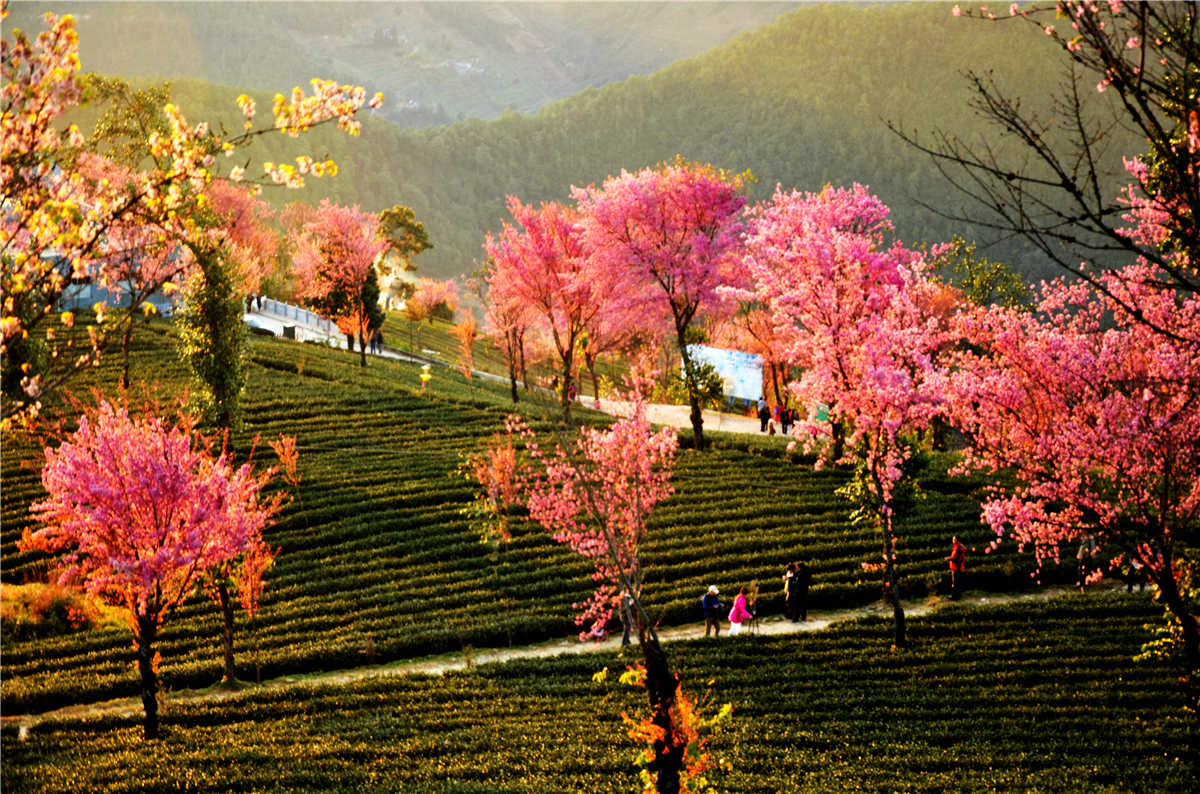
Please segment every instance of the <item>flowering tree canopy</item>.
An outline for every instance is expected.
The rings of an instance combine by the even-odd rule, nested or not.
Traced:
[[[1200,330],[1200,301],[1159,289],[1156,269],[1144,265],[1116,274],[1104,274],[1102,281],[1116,296],[1111,300],[1082,283],[1059,281],[1044,286],[1037,314],[997,308],[961,316],[958,324],[975,349],[958,352],[950,390],[954,417],[972,441],[964,465],[976,469],[1012,468],[1022,486],[997,490],[984,506],[984,520],[1001,536],[1012,534],[1022,546],[1032,545],[1039,559],[1058,559],[1060,545],[1088,532],[1115,553],[1116,566],[1124,559],[1143,565],[1159,588],[1157,596],[1175,617],[1190,676],[1200,671],[1200,634],[1197,630],[1194,596],[1200,506],[1200,345],[1164,336],[1120,307],[1133,304],[1154,325],[1188,337]]]
[[[342,207],[323,199],[314,219],[293,231],[295,253],[293,257],[294,271],[301,295],[320,311],[329,316],[345,320],[359,335],[362,367],[366,365],[366,337],[370,307],[366,303],[364,290],[372,273],[373,262],[387,247],[387,242],[380,236],[377,216],[360,211],[358,207]]]
[[[583,216],[584,241],[600,266],[632,272],[647,296],[653,295],[658,308],[671,321],[683,361],[696,447],[704,447],[697,378],[687,346],[697,340],[691,332],[698,315],[721,306],[720,286],[741,286],[743,270],[736,254],[743,229],[739,214],[746,201],[740,193],[741,179],[709,166],[689,164],[679,159],[675,163],[609,178],[602,187],[574,188],[573,195]]]
[[[647,531],[647,519],[654,506],[674,493],[670,481],[678,441],[671,427],[652,433],[642,402],[635,402],[634,415],[619,420],[605,432],[584,427],[572,450],[558,446],[553,453],[544,454],[526,427],[515,418],[510,429],[528,437],[531,461],[523,489],[531,519],[545,526],[559,543],[565,543],[594,565],[593,579],[599,583],[590,601],[583,605],[577,624],[590,622],[602,628],[611,616],[617,593],[625,589],[640,598],[643,580],[639,554]]]
[[[58,449],[46,448],[42,482],[50,496],[30,508],[43,527],[22,537],[21,548],[64,554],[60,582],[81,577],[88,592],[122,609],[137,639],[148,739],[157,734],[155,635],[172,609],[189,596],[205,573],[250,550],[278,510],[280,497],[261,503],[259,494],[274,472],[271,468],[255,474],[248,464],[235,468],[223,453],[214,457],[209,446],[192,433],[189,426],[168,427],[156,416],[131,417],[127,411],[103,401],[93,415],[82,417],[79,427]]]
[[[500,312],[515,316],[522,316],[516,309],[522,307],[537,318],[536,326],[550,338],[561,364],[562,391],[560,401],[565,421],[569,421],[571,401],[566,384],[574,380],[580,343],[591,330],[599,330],[602,317],[611,312],[616,317],[621,302],[629,302],[635,283],[627,271],[604,266],[599,258],[591,256],[584,249],[582,227],[578,213],[558,203],[543,204],[540,208],[529,207],[510,195],[508,207],[521,229],[506,224],[499,238],[488,237],[485,245],[489,258],[486,277],[489,298],[493,305],[506,307]]]
[[[679,792],[691,772],[702,772],[700,759],[684,757],[690,752],[700,753],[701,743],[696,740],[689,699],[682,698],[678,677],[672,673],[656,632],[641,603],[643,576],[640,554],[651,509],[674,492],[670,482],[678,442],[674,431],[668,427],[654,434],[646,417],[644,401],[635,387],[633,412],[603,432],[584,427],[573,444],[558,443],[552,453],[544,452],[530,429],[517,415],[507,417],[508,436],[495,439],[487,451],[469,462],[469,468],[487,489],[480,502],[507,520],[507,506],[515,500],[528,506],[529,518],[546,527],[557,541],[567,544],[592,563],[597,588],[582,610],[576,624],[592,623],[593,632],[602,633],[617,600],[627,593],[632,602],[644,662],[639,681],[646,686],[652,713],[649,721],[633,734],[649,743],[658,792]],[[514,438],[524,439],[528,457],[521,456],[512,442]],[[592,632],[583,631],[581,641]]]
[[[410,316],[416,323],[425,318],[438,317],[452,322],[460,306],[459,287],[454,279],[443,281],[425,278],[420,278],[413,294],[406,302],[406,308],[411,305],[412,309]]]
[[[213,235],[219,237],[226,247],[243,293],[259,293],[262,289],[262,282],[271,274],[273,262],[280,249],[280,237],[273,224],[274,212],[268,203],[255,197],[253,186],[240,186],[225,180],[215,180],[206,187],[206,194],[214,216]]]
[[[904,617],[899,598],[891,507],[894,489],[902,476],[901,464],[911,454],[905,434],[924,428],[941,408],[932,354],[942,341],[941,323],[926,310],[939,286],[925,278],[922,258],[898,244],[883,249],[881,238],[889,208],[857,184],[852,190],[827,188],[819,194],[778,191],[771,204],[753,210],[745,260],[755,281],[754,289],[734,293],[757,301],[771,312],[786,354],[805,368],[801,379],[787,386],[796,399],[809,408],[809,420],[798,424],[795,431],[810,449],[828,431],[816,416],[823,405],[828,411],[834,443],[821,449],[833,461],[854,458],[862,463],[861,493],[870,497],[871,511],[883,528],[885,587],[896,617],[896,643],[904,645]]]

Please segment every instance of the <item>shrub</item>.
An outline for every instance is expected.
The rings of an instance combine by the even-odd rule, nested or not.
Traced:
[[[101,609],[81,591],[56,584],[35,583],[24,585],[4,585],[0,593],[0,627],[6,639],[20,640],[57,636],[94,627],[102,621]]]

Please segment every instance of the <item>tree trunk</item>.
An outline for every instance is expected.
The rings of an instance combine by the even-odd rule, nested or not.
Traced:
[[[690,420],[692,425],[694,437],[694,449],[701,452],[705,447],[703,428],[703,419],[700,405],[690,356],[687,351],[687,347],[684,341],[684,333],[680,330],[678,337],[680,347],[684,378],[688,393],[690,409]]]
[[[886,599],[890,602],[893,609],[894,623],[894,644],[899,648],[907,647],[905,614],[900,598],[895,556],[895,542],[891,515],[883,515],[885,571],[884,593]]]
[[[1188,611],[1187,604],[1177,586],[1173,564],[1167,564],[1153,576],[1159,588],[1161,597],[1171,614],[1179,621],[1182,635],[1185,669],[1184,676],[1189,692],[1190,705],[1195,707],[1200,693],[1200,680],[1196,679],[1200,671],[1200,630],[1195,616]],[[1167,553],[1163,555],[1166,562],[1171,563],[1171,556]]]
[[[664,738],[654,743],[656,760],[650,771],[656,774],[656,787],[659,794],[679,794],[687,742],[679,743],[680,737],[674,726],[674,711],[679,685],[678,677],[671,673],[665,652],[656,638],[651,638],[639,610],[635,614],[639,636],[639,642],[647,675],[645,681],[652,714],[652,722],[663,731]]]
[[[599,394],[598,380],[596,372],[596,362],[597,356],[585,356],[585,362],[589,371],[590,376],[593,383],[593,394],[596,405],[600,401]]]
[[[216,585],[224,624],[223,631],[224,670],[222,683],[233,685],[236,681],[236,669],[233,643],[234,631],[234,606],[232,596],[226,582],[221,582]]]
[[[361,355],[361,359],[360,366],[365,369],[366,365],[366,354],[367,344],[365,336],[366,329],[365,310],[363,308],[363,314],[359,324],[359,332],[358,336]]]
[[[122,373],[119,383],[120,389],[127,389],[129,384],[129,356],[134,323],[134,301],[132,291],[131,291],[128,311],[128,315],[126,319],[127,325],[123,338],[122,349],[123,358]]]
[[[523,333],[518,340],[518,348],[520,356],[520,373],[522,382],[526,391],[529,387],[529,382],[527,372],[527,366],[523,341]]]
[[[509,370],[512,402],[515,404],[519,402],[519,397],[517,389],[517,379],[516,335],[514,331],[510,330],[505,332],[505,350]]]
[[[889,601],[893,609],[894,623],[894,643],[896,647],[902,648],[907,646],[905,614],[900,599],[895,551],[895,539],[892,510],[889,502],[884,501],[882,496],[883,490],[882,478],[876,470],[869,469],[876,500],[876,508],[883,534],[884,544],[884,584],[883,589],[885,600]]]
[[[782,379],[780,368],[777,362],[771,362],[770,366],[771,374],[772,388],[774,392],[775,400],[776,404],[782,406],[783,402],[780,389],[781,389],[780,383]]]
[[[157,630],[156,621],[151,617],[139,615],[137,643],[138,651],[138,667],[141,680],[142,700],[145,714],[144,725],[144,740],[157,740],[159,729],[158,702],[157,700],[158,686],[157,675],[155,670],[153,645],[156,638]]]
[[[833,442],[833,452],[832,459],[835,464],[844,456],[845,440],[845,429],[842,421],[834,421],[830,423]]]
[[[566,356],[563,361],[563,375],[561,383],[561,389],[560,404],[563,410],[563,420],[564,424],[570,424],[571,408],[571,401],[569,398],[569,387],[571,383],[571,374],[573,367],[573,362],[571,356]]]

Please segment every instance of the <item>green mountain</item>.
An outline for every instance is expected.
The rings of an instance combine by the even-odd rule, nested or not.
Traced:
[[[807,6],[696,57],[679,61],[649,75],[586,90],[529,114],[508,112],[493,120],[469,119],[441,127],[404,128],[381,117],[369,118],[359,139],[324,131],[297,141],[275,136],[242,156],[253,175],[263,162],[329,152],[341,167],[337,178],[312,181],[303,191],[267,191],[272,202],[335,200],[377,210],[398,203],[412,206],[437,247],[417,260],[423,274],[443,278],[470,272],[479,261],[486,232],[500,228],[507,193],[529,202],[569,198],[571,186],[598,182],[612,174],[653,165],[678,154],[737,172],[750,170],[758,181],[748,189],[753,200],[767,199],[777,187],[817,191],[825,185],[866,184],[891,207],[898,236],[909,243],[945,241],[954,236],[990,243],[987,230],[949,221],[938,214],[960,212],[964,201],[929,160],[888,131],[886,121],[926,134],[939,128],[976,142],[983,133],[1002,146],[972,108],[965,71],[987,72],[1027,107],[1044,107],[1059,82],[1062,59],[1050,40],[1021,19],[989,22],[953,17],[947,4],[913,3],[860,6],[823,4]],[[176,80],[172,91],[190,119],[223,120],[233,130],[242,122],[232,98],[239,91],[194,80]],[[983,250],[989,258],[1013,261],[1032,279],[1053,273],[1017,241]],[[1119,155],[1138,152],[1132,145],[1113,147],[1112,171],[1120,172]],[[270,94],[259,94],[260,107],[269,106]]]
[[[81,60],[84,70],[135,77],[194,78],[274,92],[307,85],[314,76],[362,85],[389,98],[382,115],[405,126],[447,124],[457,118],[495,118],[507,109],[528,113],[587,88],[650,73],[681,58],[699,55],[744,30],[771,22],[780,14],[797,8],[799,2],[639,2],[633,3],[511,2],[86,2],[63,0],[59,2],[14,2],[8,26],[36,31],[45,12],[75,14],[81,38]]]
[[[858,7],[835,5],[808,6],[698,57],[680,61],[650,75],[583,92],[531,115],[506,114],[492,121],[469,120],[444,127],[409,131],[373,124],[357,142],[341,148],[342,177],[321,187],[343,201],[353,200],[375,209],[398,201],[413,206],[438,248],[422,256],[421,270],[442,277],[468,272],[479,258],[485,231],[499,229],[507,193],[532,201],[568,198],[571,185],[583,185],[680,155],[739,172],[750,169],[759,181],[750,190],[753,200],[769,198],[778,183],[785,189],[819,190],[824,185],[866,184],[891,207],[898,235],[907,242],[948,240],[955,233],[987,243],[986,231],[949,222],[922,204],[946,213],[960,209],[963,201],[925,157],[895,137],[885,126],[889,118],[906,129],[954,131],[971,140],[987,129],[971,109],[965,70],[994,70],[993,78],[1032,106],[1050,96],[1058,79],[1059,55],[1047,38],[1020,21],[994,24],[952,17],[946,5],[916,3]],[[1035,259],[1015,243],[985,253],[1018,262],[1030,277],[1040,275]]]

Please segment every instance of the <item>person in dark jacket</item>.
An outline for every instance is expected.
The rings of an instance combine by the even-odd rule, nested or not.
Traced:
[[[791,581],[795,573],[795,563],[788,563],[782,576],[785,599],[785,615],[787,620],[795,622],[793,608],[794,604],[791,593]]]
[[[716,630],[714,636],[719,637],[721,625],[721,613],[724,607],[719,598],[719,589],[714,585],[709,587],[707,594],[702,597],[701,602],[705,617],[705,637],[709,636],[710,631]]]
[[[758,417],[760,418],[761,432],[767,432],[768,424],[771,419],[771,412],[764,396],[761,395],[757,403]]]
[[[789,581],[788,596],[788,611],[792,622],[807,622],[807,600],[811,582],[811,574],[807,569],[802,561],[795,562],[793,574]]]
[[[622,647],[630,645],[631,641],[630,637],[634,622],[633,612],[634,606],[633,599],[628,591],[622,591],[619,603],[619,615],[623,628]]]

